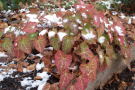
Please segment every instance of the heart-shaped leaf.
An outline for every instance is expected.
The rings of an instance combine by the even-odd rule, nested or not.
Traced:
[[[27,36],[18,36],[15,40],[14,42],[21,51],[26,53],[29,54],[31,53],[31,43]]]
[[[24,26],[25,27],[21,30],[29,33],[33,33],[36,32],[37,28],[38,30],[37,26],[37,22],[29,22]]]
[[[80,68],[80,71],[84,74],[89,76],[89,79],[92,83],[96,77],[98,65],[97,61],[98,62],[99,61],[97,56],[96,56],[90,60],[91,61],[86,64],[81,64],[79,68]]]
[[[93,57],[94,59],[94,54],[92,52],[89,48],[87,44],[84,42],[82,42],[80,46],[81,50],[80,54],[82,58],[83,57],[84,59],[91,60]]]
[[[56,51],[58,51],[60,48],[60,42],[58,36],[54,36],[56,37],[52,37],[50,41],[51,44]]]
[[[120,36],[125,36],[126,32],[124,27],[120,21],[116,21],[118,22],[114,23],[113,27],[116,33]]]
[[[8,52],[11,54],[13,54],[13,49],[12,40],[9,38],[5,38],[3,43],[2,44],[2,48],[3,48]]]
[[[77,81],[74,85],[74,87],[78,90],[85,90],[86,86],[87,87],[89,80],[89,79],[88,75],[83,74],[77,78]]]
[[[72,84],[68,85],[69,86],[65,89],[68,90],[79,90],[73,85]]]
[[[30,33],[28,36],[29,39],[32,40],[37,37],[38,33],[39,32],[34,32],[36,33]]]
[[[14,51],[15,55],[18,59],[22,58],[23,54],[24,56],[24,52],[22,52],[16,45],[14,48]]]
[[[60,89],[61,90],[62,90],[69,84],[70,80],[74,79],[73,78],[73,75],[70,73],[68,73],[68,70],[64,70],[61,74],[59,83]]]
[[[74,44],[74,40],[72,36],[65,36],[62,41],[62,51],[66,54],[68,54],[71,50]]]
[[[112,63],[111,59],[107,56],[105,56],[105,58],[107,66],[107,67],[111,68],[110,67]]]
[[[110,45],[106,45],[106,54],[111,58],[116,58],[116,57],[113,47]]]
[[[121,50],[121,51],[125,58],[128,59],[130,58],[131,52],[129,45],[122,45],[120,46]]]
[[[43,52],[46,45],[46,41],[44,37],[44,36],[41,35],[36,38],[34,38],[33,43],[33,44],[37,51],[38,50],[41,54]]]
[[[71,64],[72,60],[72,56],[70,55],[66,55],[61,51],[60,50],[56,52],[58,53],[55,54],[55,65],[57,66],[57,70],[61,72],[62,70],[67,69],[70,64]]]

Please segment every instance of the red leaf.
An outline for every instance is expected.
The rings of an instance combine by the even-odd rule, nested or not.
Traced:
[[[103,64],[100,64],[100,71],[103,72],[107,67],[107,65],[105,61]]]
[[[81,47],[81,51],[80,54],[84,59],[91,60],[93,57],[94,59],[94,54],[92,52],[89,48],[87,44],[84,42],[82,42],[80,46]]]
[[[70,86],[69,84],[66,90],[79,90],[77,89],[76,89],[74,85],[70,84]]]
[[[121,45],[120,48],[121,46],[121,51],[125,58],[128,59],[130,58],[131,52],[129,45],[123,45],[125,46]]]
[[[87,86],[89,81],[89,77],[87,75],[83,74],[77,78],[77,81],[74,85],[74,87],[78,90],[85,90],[85,89]]]
[[[118,22],[114,23],[113,27],[116,33],[120,36],[125,36],[126,32],[125,29],[120,21],[116,21]]]
[[[70,55],[66,55],[61,51],[60,50],[56,52],[58,53],[55,54],[55,63],[57,67],[58,71],[60,71],[60,72],[65,69],[67,69],[70,64],[71,64],[72,60],[72,56]]]
[[[24,52],[23,52],[16,46],[15,45],[14,50],[15,56],[19,59],[23,56]]]
[[[112,43],[113,39],[113,34],[111,32],[111,26],[108,26],[108,34],[110,39],[110,43]]]
[[[98,28],[100,24],[100,19],[99,15],[94,15],[93,19],[94,21],[94,25]]]
[[[25,27],[21,30],[29,33],[33,33],[36,32],[37,28],[38,30],[37,26],[37,22],[29,22],[24,26]]]
[[[64,70],[61,74],[59,83],[60,89],[61,90],[62,90],[69,84],[70,80],[74,79],[73,78],[73,76],[70,72],[69,74],[67,70]]]
[[[19,36],[14,40],[16,41],[14,41],[16,45],[14,46],[18,45],[17,46],[21,51],[26,53],[29,54],[31,53],[31,43],[27,36]]]
[[[111,58],[116,58],[116,57],[113,47],[111,45],[107,45],[106,48],[106,54]]]
[[[87,63],[89,64],[81,64],[79,68],[80,68],[80,71],[84,74],[89,76],[89,79],[92,83],[96,77],[96,76],[98,65],[97,61],[98,62],[99,61],[97,56],[94,57],[94,58],[90,60],[91,61]]]
[[[46,41],[44,37],[44,36],[41,35],[36,38],[34,38],[33,43],[34,47],[41,53],[43,52],[46,45]]]

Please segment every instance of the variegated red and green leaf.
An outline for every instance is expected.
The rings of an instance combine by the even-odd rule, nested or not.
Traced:
[[[103,64],[104,60],[104,52],[103,51],[99,46],[96,51],[97,51],[99,58],[100,64]]]
[[[116,57],[113,47],[110,45],[106,45],[106,53],[112,60],[112,58],[116,58]]]
[[[23,57],[24,53],[25,52],[23,52],[16,46],[15,45],[14,50],[15,56],[19,59]]]
[[[6,50],[8,53],[13,54],[13,47],[12,40],[9,38],[5,38],[3,43],[2,44],[2,48]]]
[[[78,55],[82,55],[80,56],[84,58],[85,59],[90,60],[95,57],[94,56],[93,52],[89,49],[88,45],[84,42],[82,42],[80,46],[81,50],[80,54]]]
[[[60,89],[61,90],[62,90],[69,84],[70,80],[74,79],[73,78],[73,75],[72,74],[67,71],[69,70],[64,70],[61,74],[59,83]]]
[[[66,54],[68,54],[71,50],[74,44],[74,40],[72,36],[65,36],[62,41],[62,51]]]
[[[105,30],[104,26],[100,24],[98,28],[97,27],[98,37],[102,36],[102,34],[103,34]]]
[[[46,45],[46,38],[45,40],[44,36],[41,35],[36,38],[34,38],[33,43],[33,44],[37,51],[38,50],[41,54],[43,52]]]
[[[66,90],[79,90],[77,89],[76,89],[74,85],[71,84],[67,86]]]
[[[30,22],[26,23],[26,24],[22,30],[23,31],[30,33],[32,33],[36,32],[38,28],[37,27],[37,22]]]
[[[87,43],[92,44],[96,44],[97,38],[97,34],[95,30],[91,28],[89,29],[87,29],[87,28],[83,30],[82,33],[82,37]]]
[[[27,38],[29,37],[22,35],[24,36],[18,36],[15,41],[15,42],[17,45],[17,46],[21,51],[26,53],[29,54],[31,53],[31,41]]]
[[[80,71],[84,74],[89,76],[89,80],[92,82],[95,80],[97,72],[98,65],[98,61],[99,61],[97,56],[94,57],[94,58],[90,60],[91,61],[86,64],[81,64],[79,68],[80,68]]]
[[[55,55],[55,65],[57,66],[57,70],[61,72],[62,70],[67,69],[70,65],[72,61],[72,56],[70,55],[66,55],[61,51],[59,49]]]
[[[85,90],[86,86],[87,87],[89,80],[89,79],[88,75],[83,74],[77,78],[77,81],[74,85],[74,87],[78,90]]]
[[[52,37],[50,41],[51,44],[56,51],[58,51],[60,48],[60,41],[58,37],[59,36],[54,36],[56,37]]]
[[[107,66],[106,62],[103,62],[103,64],[100,64],[100,71],[103,72],[107,67]]]
[[[130,58],[131,52],[129,45],[122,45],[120,46],[121,50],[121,51],[125,58],[128,59]]]
[[[125,36],[126,32],[124,27],[122,23],[119,21],[118,21],[114,23],[113,28],[115,32],[116,32],[118,36]]]
[[[111,26],[108,26],[108,34],[110,39],[110,43],[112,43],[113,39],[113,35],[111,31]]]
[[[111,68],[110,67],[112,63],[111,59],[107,56],[105,56],[105,58],[107,66],[107,67]]]

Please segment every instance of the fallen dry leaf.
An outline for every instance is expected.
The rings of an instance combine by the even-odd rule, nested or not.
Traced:
[[[34,80],[42,80],[42,77],[38,76],[34,77]]]
[[[51,85],[48,83],[46,83],[43,88],[42,90],[50,90]]]
[[[131,22],[133,24],[135,24],[135,19],[132,19]]]
[[[51,64],[51,60],[50,60],[45,57],[44,56],[41,60],[44,62],[45,66],[45,67],[49,67]]]
[[[59,86],[58,88],[59,83],[53,83],[50,88],[49,90],[59,90]]]
[[[19,62],[17,65],[17,71],[22,72],[23,72],[23,68],[21,64]]]
[[[33,64],[32,64],[26,67],[28,68],[25,69],[29,70],[33,70],[31,71],[35,70],[36,66],[36,63],[35,63]]]
[[[0,29],[4,29],[9,26],[8,25],[6,22],[5,22],[0,22]]]

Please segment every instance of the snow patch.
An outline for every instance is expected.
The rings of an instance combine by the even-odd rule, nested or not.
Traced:
[[[56,33],[53,31],[49,31],[48,33],[48,37],[53,37]]]
[[[37,76],[39,76],[43,79],[41,80],[34,80],[36,81],[32,80],[32,78],[31,77],[27,77],[23,78],[22,82],[21,80],[21,85],[23,86],[27,86],[26,90],[30,90],[31,88],[38,87],[38,89],[36,90],[42,90],[44,86],[47,82],[47,81],[51,75],[48,75],[47,72],[43,72],[41,73],[37,73]]]
[[[37,20],[37,15],[35,14],[26,14],[26,15],[29,19],[29,21],[34,22],[39,22],[38,18]]]
[[[61,20],[60,22],[61,18],[59,18],[61,17],[57,18],[56,14],[51,14],[53,15],[47,15],[43,17],[45,18],[51,22],[53,23],[62,24]]]
[[[86,30],[87,34],[82,34],[82,35],[85,39],[89,40],[93,38],[95,38],[95,36],[92,31],[89,32],[87,28]]]
[[[40,70],[45,67],[44,62],[40,63],[42,64],[38,63],[36,66],[36,69],[37,71]]]
[[[0,52],[0,57],[7,57],[9,56],[4,53],[5,52]]]
[[[67,35],[67,33],[63,32],[58,32],[58,35],[61,42],[63,38],[63,37]]]
[[[45,35],[47,33],[47,29],[43,30],[38,34],[41,35]]]
[[[125,35],[121,32],[124,32],[120,29],[122,28],[118,26],[115,26],[116,31],[117,31],[120,36],[124,36]]]
[[[105,38],[106,37],[102,36],[98,39],[99,43],[103,43],[105,39]]]
[[[82,13],[82,15],[84,18],[88,18],[87,17],[86,13]]]

